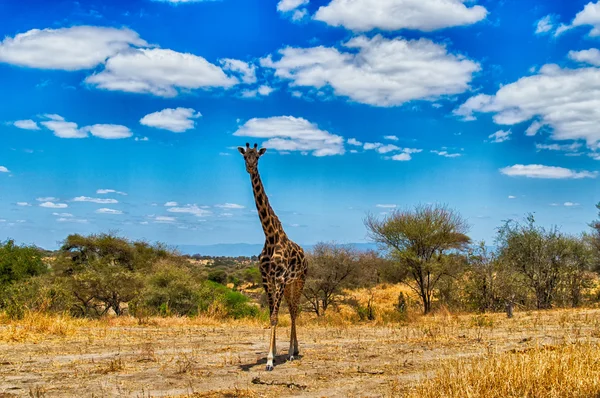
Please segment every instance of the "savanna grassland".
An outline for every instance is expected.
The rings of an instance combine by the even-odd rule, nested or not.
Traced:
[[[532,214],[523,221],[508,221],[499,228],[494,247],[470,240],[466,219],[444,206],[417,206],[414,210],[396,211],[381,219],[369,215],[364,221],[371,238],[383,248],[378,251],[361,251],[349,246],[321,242],[307,252],[309,271],[303,291],[298,329],[301,355],[292,362],[286,361],[291,321],[284,304],[281,308],[277,338],[279,348],[273,372],[265,371],[272,310],[266,300],[257,256],[233,258],[183,255],[161,244],[136,241],[110,234],[68,236],[57,251],[47,252],[31,246],[18,246],[11,239],[0,245],[0,397],[287,397],[486,397],[537,397],[600,398],[600,219],[592,222],[589,230],[573,236],[538,224]]]
[[[46,397],[61,396],[84,397],[118,396],[145,397],[161,396],[180,397],[269,397],[292,396],[327,397],[598,397],[600,393],[600,309],[582,309],[516,312],[511,320],[503,314],[452,314],[443,310],[424,316],[412,312],[401,322],[384,320],[383,313],[393,310],[393,300],[403,288],[397,285],[383,285],[371,290],[369,297],[362,291],[349,292],[359,300],[372,299],[378,309],[375,321],[356,323],[350,310],[344,308],[322,317],[303,313],[299,325],[301,358],[293,363],[285,360],[289,335],[289,319],[286,314],[281,318],[278,339],[279,354],[274,372],[264,371],[269,322],[256,319],[225,319],[213,316],[136,318],[131,316],[109,317],[93,320],[28,312],[21,320],[11,320],[5,317],[0,320],[0,397],[23,396]]]

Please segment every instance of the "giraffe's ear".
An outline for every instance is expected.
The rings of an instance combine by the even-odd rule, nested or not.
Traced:
[[[243,147],[239,147],[237,148],[239,152],[243,155],[245,154],[245,149]]]
[[[258,152],[259,156],[261,156],[265,153],[267,149],[265,148],[261,148]]]

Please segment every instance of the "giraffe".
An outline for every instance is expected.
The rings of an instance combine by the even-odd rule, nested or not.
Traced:
[[[280,304],[283,296],[285,296],[291,318],[290,344],[287,358],[291,361],[299,354],[296,330],[296,320],[303,287],[308,269],[307,261],[303,249],[297,244],[288,238],[277,216],[270,205],[258,171],[258,160],[266,152],[266,148],[257,149],[257,144],[252,148],[246,142],[246,148],[238,147],[239,152],[244,156],[247,171],[250,175],[256,206],[265,236],[265,243],[259,258],[259,267],[269,306],[271,331],[266,370],[272,372],[274,359],[276,354],[276,331]]]

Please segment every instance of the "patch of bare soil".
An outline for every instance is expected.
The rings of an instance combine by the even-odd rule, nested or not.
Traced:
[[[113,396],[136,397],[181,396],[206,397],[282,397],[293,396],[320,397],[375,397],[400,396],[421,380],[432,375],[441,361],[452,358],[483,356],[487,353],[526,349],[538,345],[600,337],[598,330],[599,310],[518,314],[511,321],[496,314],[484,322],[472,316],[425,318],[409,325],[363,326],[342,325],[330,326],[299,325],[301,357],[293,362],[286,362],[289,328],[280,326],[278,338],[279,354],[274,372],[264,371],[269,329],[260,327],[225,323],[219,326],[199,326],[79,327],[73,335],[44,339],[33,342],[0,342],[0,398],[18,396],[45,397],[100,397]]]

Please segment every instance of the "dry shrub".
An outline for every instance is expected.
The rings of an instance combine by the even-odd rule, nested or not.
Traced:
[[[518,397],[550,397],[583,398],[600,397],[600,346],[592,343],[576,343],[532,348],[524,351],[516,351],[494,354],[479,360],[454,360],[442,365],[436,376],[422,383],[410,396],[422,398],[437,397],[476,397],[495,398]]]
[[[46,339],[50,336],[61,337],[65,337],[73,335],[77,332],[77,328],[87,323],[87,321],[79,319],[74,319],[66,315],[56,315],[27,311],[21,320],[8,320],[5,316],[0,321],[0,325],[6,325],[0,328],[0,341],[17,342],[24,342],[31,341],[35,342]]]

